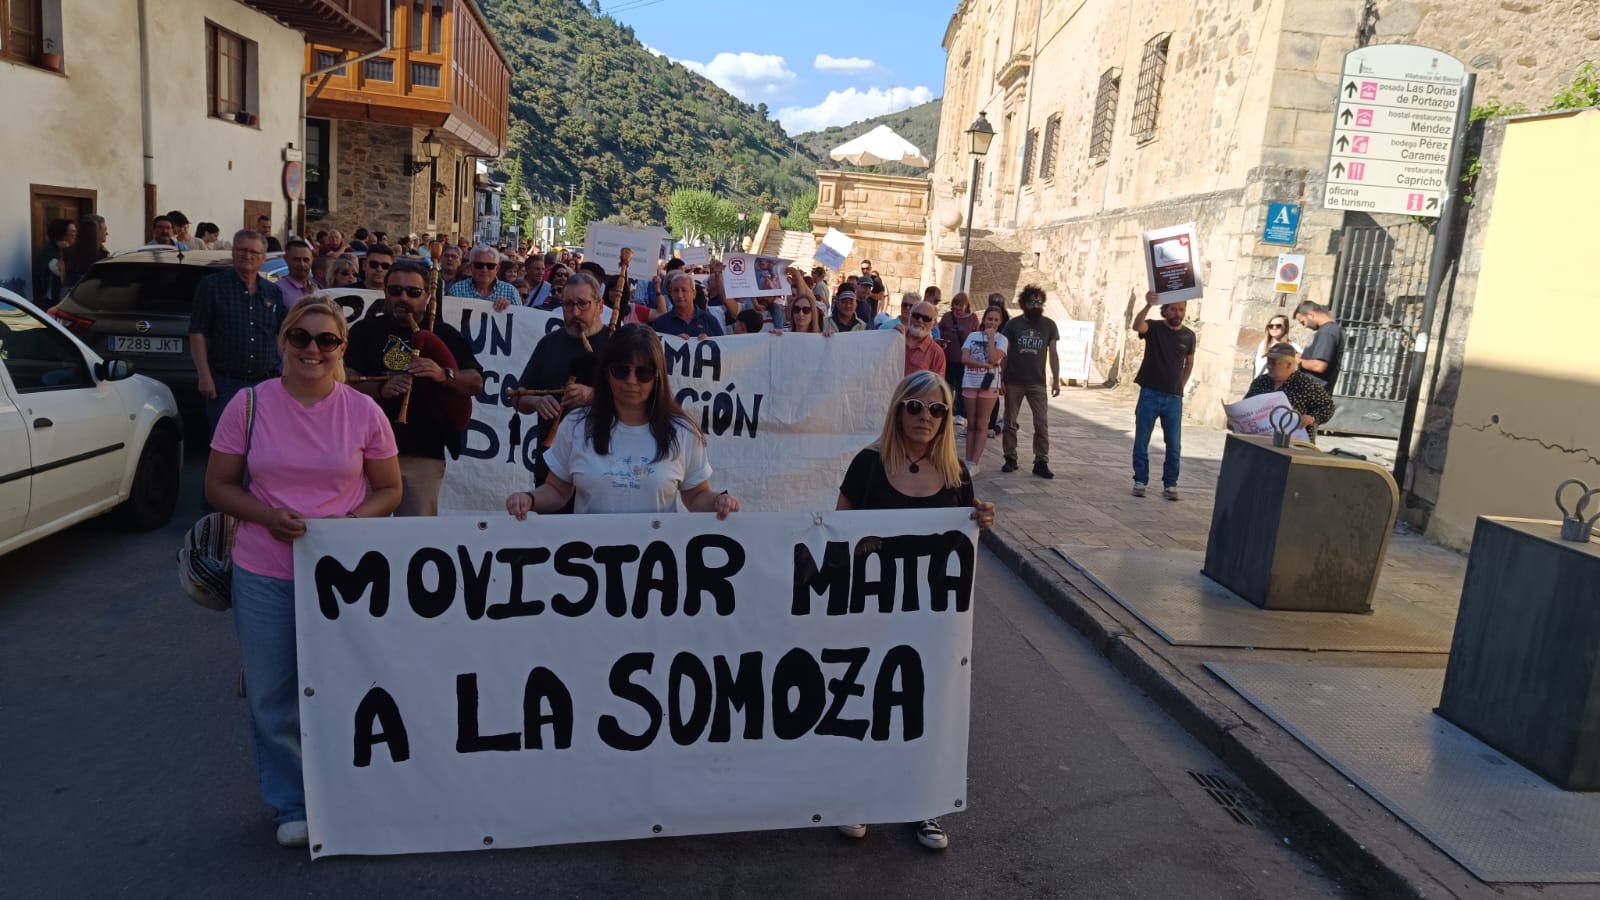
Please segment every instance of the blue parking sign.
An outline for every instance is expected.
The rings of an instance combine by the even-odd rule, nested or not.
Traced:
[[[1262,239],[1266,243],[1288,245],[1293,246],[1296,241],[1301,208],[1298,204],[1271,202],[1269,207]]]

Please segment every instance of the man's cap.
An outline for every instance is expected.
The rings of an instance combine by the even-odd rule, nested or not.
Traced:
[[[846,298],[854,300],[856,295],[854,291],[848,284],[839,288],[835,294],[835,301],[841,300]]]
[[[1285,342],[1279,342],[1272,345],[1266,354],[1268,359],[1274,359],[1298,356],[1298,352],[1292,344]]]

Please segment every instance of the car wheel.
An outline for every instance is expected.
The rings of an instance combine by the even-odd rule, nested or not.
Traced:
[[[142,450],[127,500],[115,512],[120,524],[134,529],[149,530],[165,525],[173,516],[179,497],[181,466],[181,446],[176,430],[170,423],[161,423],[151,431]]]

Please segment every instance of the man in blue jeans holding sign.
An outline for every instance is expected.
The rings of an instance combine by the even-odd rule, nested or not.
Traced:
[[[1181,430],[1183,391],[1192,371],[1197,338],[1194,332],[1183,324],[1187,304],[1181,301],[1162,304],[1160,321],[1149,319],[1147,314],[1159,301],[1159,295],[1152,290],[1146,294],[1146,306],[1135,316],[1134,329],[1145,344],[1145,354],[1135,381],[1141,388],[1135,412],[1136,427],[1133,451],[1133,496],[1144,497],[1149,479],[1148,446],[1156,421],[1160,421],[1166,448],[1162,472],[1163,496],[1168,500],[1179,500],[1177,488],[1181,454]]]

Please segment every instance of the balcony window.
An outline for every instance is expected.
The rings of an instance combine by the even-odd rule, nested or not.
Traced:
[[[343,52],[318,50],[315,55],[315,69],[320,70],[327,69],[340,63],[344,56]],[[332,70],[331,74],[341,76],[347,74],[347,66],[339,65],[337,69]]]
[[[394,82],[394,61],[386,58],[375,58],[366,61],[364,65],[364,78],[369,81],[388,82]]]
[[[437,88],[441,86],[441,66],[434,64],[413,62],[410,67],[412,85],[416,87],[426,87]]]

